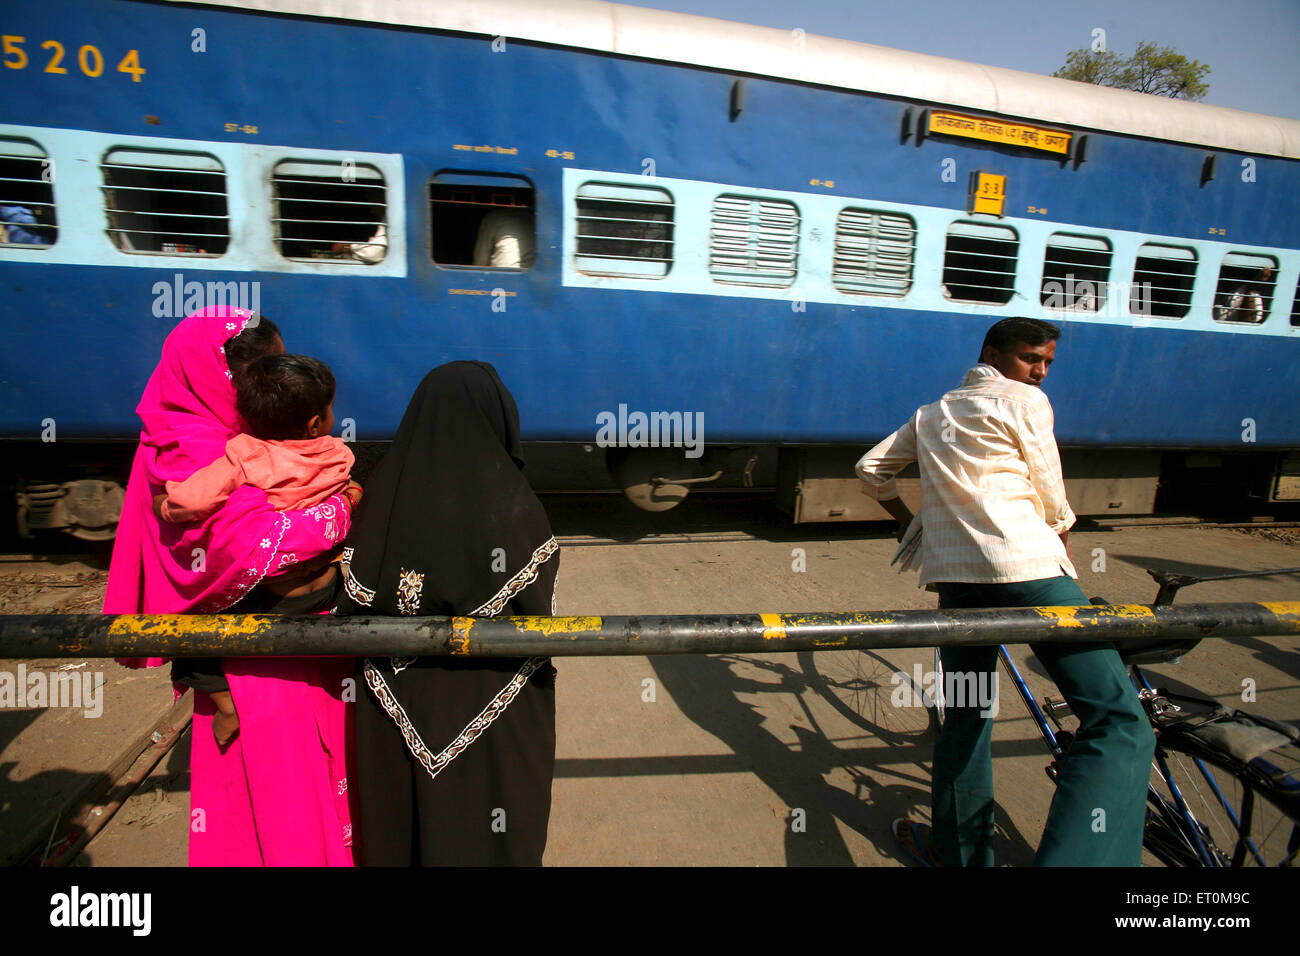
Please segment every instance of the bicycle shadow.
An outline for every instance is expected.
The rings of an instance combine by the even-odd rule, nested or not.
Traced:
[[[790,655],[780,655],[780,659],[733,656],[662,656],[651,658],[651,665],[683,715],[727,745],[747,769],[789,809],[783,825],[786,863],[792,866],[854,866],[854,857],[840,826],[868,842],[881,857],[903,861],[908,859],[892,835],[891,822],[898,817],[928,820],[933,728],[924,734],[904,733],[860,717],[854,723],[880,742],[871,747],[842,748],[832,741],[806,698],[827,682],[812,668],[797,670],[785,662]],[[1031,861],[1033,850],[999,806],[997,854],[1003,862]],[[761,695],[774,692],[793,695],[798,707],[797,722],[787,724],[795,741],[782,740],[770,728],[775,707],[765,707]],[[735,672],[736,665],[756,668],[778,676],[778,681],[751,680]],[[840,771],[848,775],[851,789],[844,789],[830,779]],[[1021,750],[1017,741],[1005,744],[997,750]],[[739,695],[759,695],[756,702],[743,701]]]

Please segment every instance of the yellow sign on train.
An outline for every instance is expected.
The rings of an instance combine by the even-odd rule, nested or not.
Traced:
[[[1006,195],[1006,175],[977,172],[972,177],[969,209],[970,213],[984,213],[1002,216]]]
[[[1068,155],[1072,133],[1037,126],[934,110],[929,113],[929,132],[969,138],[1048,151]]]

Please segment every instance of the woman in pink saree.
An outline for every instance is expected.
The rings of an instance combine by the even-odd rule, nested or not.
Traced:
[[[154,516],[153,497],[168,480],[182,480],[224,454],[226,442],[241,430],[225,345],[243,332],[255,315],[243,309],[218,305],[188,316],[170,333],[137,410],[143,425],[114,546],[104,606],[105,613],[214,613],[229,610],[266,577],[290,574],[327,554],[347,535],[351,517],[346,497],[338,494],[309,509],[279,512],[270,508],[265,491],[247,485],[237,489],[220,509],[202,521],[170,525]],[[239,718],[238,735],[222,750],[213,736],[213,698],[196,691],[192,732],[190,865],[351,865],[351,816],[348,805],[346,753],[348,706],[342,699],[356,667],[350,659],[244,658],[226,658],[223,668]],[[160,658],[125,662],[133,666],[161,664]],[[284,351],[277,335],[270,351]]]

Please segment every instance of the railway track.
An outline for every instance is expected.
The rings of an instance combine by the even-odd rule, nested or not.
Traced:
[[[714,543],[733,543],[753,541],[845,540],[866,537],[890,537],[893,532],[889,522],[862,522],[838,524],[793,524],[758,519],[740,524],[733,522],[726,528],[708,528],[696,531],[675,529],[662,531],[648,530],[645,525],[605,534],[557,531],[556,538],[562,547],[570,548],[623,545]],[[1164,515],[1106,519],[1080,519],[1074,531],[1120,530],[1129,528],[1188,527],[1262,530],[1267,529],[1300,529],[1300,521],[1237,517],[1228,519],[1205,518],[1192,515]],[[43,551],[15,549],[0,551],[0,563],[9,564],[56,561],[107,562],[108,552]],[[78,582],[70,580],[65,586],[75,586]]]
[[[865,537],[891,537],[894,531],[888,522],[869,522],[840,525],[832,524],[810,524],[716,531],[649,533],[637,538],[575,534],[556,534],[557,539],[562,547],[582,547],[636,544],[728,543],[759,540],[806,540],[811,539],[842,540]],[[1155,527],[1193,527],[1239,529],[1300,529],[1300,521],[1222,521],[1185,516],[1167,517],[1099,520],[1094,522],[1083,518],[1076,527],[1079,531]]]

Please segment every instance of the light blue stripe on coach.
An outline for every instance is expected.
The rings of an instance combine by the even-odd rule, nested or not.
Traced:
[[[1290,314],[1300,274],[1300,251],[1161,236],[1016,217],[970,216],[957,210],[816,193],[786,192],[707,182],[584,169],[564,169],[563,282],[565,286],[825,303],[866,309],[896,309],[987,316],[990,320],[1012,314],[1057,321],[1277,336],[1300,336],[1300,327],[1290,325]],[[673,264],[664,278],[623,278],[599,276],[579,271],[575,265],[576,191],[588,181],[665,189],[673,198],[675,218]],[[788,289],[718,283],[708,271],[710,220],[714,199],[721,194],[794,203],[801,219],[797,277]],[[838,214],[846,207],[909,215],[917,225],[917,240],[912,287],[904,297],[875,296],[840,292],[831,284],[831,271]],[[1014,295],[1008,304],[982,305],[948,300],[942,293],[943,258],[948,227],[959,220],[1012,228],[1020,238]],[[1039,303],[1043,259],[1048,237],[1057,232],[1106,238],[1113,247],[1108,307],[1097,314],[1046,309]],[[1189,314],[1180,320],[1136,316],[1127,311],[1127,298],[1139,248],[1148,242],[1196,249],[1198,265]],[[1222,259],[1229,251],[1277,257],[1279,268],[1270,317],[1260,325],[1217,322],[1211,317]]]
[[[203,270],[232,272],[272,272],[339,276],[400,277],[407,275],[404,178],[401,155],[125,135],[5,124],[0,126],[0,136],[35,141],[54,162],[54,196],[58,225],[57,242],[45,249],[0,244],[0,260],[143,268],[168,271]],[[100,162],[114,148],[200,152],[216,157],[225,169],[231,240],[226,253],[216,257],[126,253],[116,247],[108,236]],[[277,163],[286,159],[340,161],[345,158],[375,166],[383,173],[387,193],[389,253],[376,265],[342,261],[301,262],[284,259],[274,247],[272,222],[271,173]]]

